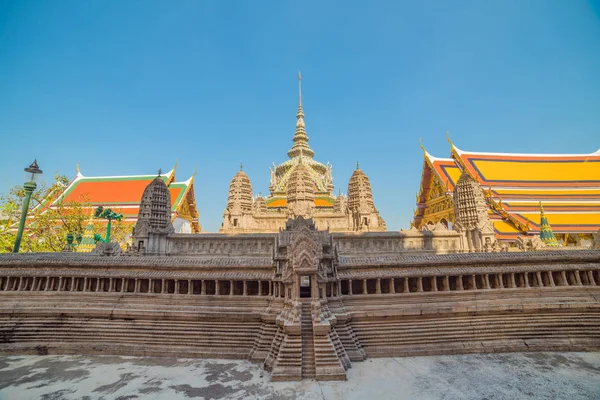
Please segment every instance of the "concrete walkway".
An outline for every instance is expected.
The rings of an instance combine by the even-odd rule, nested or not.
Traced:
[[[185,399],[193,398],[218,399],[436,399],[600,399],[600,353],[517,353],[510,354],[443,356],[373,359],[353,364],[347,382],[326,383],[313,381],[278,383],[270,383],[268,374],[258,365],[243,361],[174,359],[104,356],[0,356],[0,399],[42,399],[46,400],[73,399]]]

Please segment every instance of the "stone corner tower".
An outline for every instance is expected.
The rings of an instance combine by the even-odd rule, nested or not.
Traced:
[[[459,232],[463,233],[464,242],[462,248],[470,252],[490,251],[489,250],[495,241],[494,229],[488,215],[488,207],[482,190],[479,184],[468,173],[463,172],[456,184],[453,196],[455,219],[454,228]]]
[[[138,220],[133,231],[133,245],[139,252],[163,254],[167,252],[166,241],[167,236],[174,233],[174,229],[171,218],[171,198],[169,189],[160,174],[144,189],[139,209]]]

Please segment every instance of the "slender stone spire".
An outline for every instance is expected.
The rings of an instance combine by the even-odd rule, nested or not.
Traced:
[[[545,215],[543,207],[541,200],[539,203],[540,209],[540,239],[548,246],[553,247],[557,247],[558,243],[556,238],[548,221]]]
[[[304,115],[302,105],[302,88],[301,83],[302,77],[299,71],[298,78],[298,110],[296,115],[297,119],[296,126],[296,130],[293,139],[294,144],[287,154],[291,158],[298,156],[302,151],[302,155],[312,158],[314,155],[314,151],[309,147],[308,143],[309,139],[306,133],[304,119]]]

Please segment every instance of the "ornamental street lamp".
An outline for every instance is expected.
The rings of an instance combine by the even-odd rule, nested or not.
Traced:
[[[18,230],[14,246],[13,252],[18,254],[21,241],[27,213],[32,193],[36,189],[37,185],[36,183],[38,176],[44,172],[38,167],[37,161],[35,159],[34,162],[28,167],[24,169],[25,173],[25,181],[24,185],[25,193],[25,197],[23,206]]]
[[[112,220],[116,220],[120,221],[123,219],[123,215],[121,213],[117,214],[112,209],[108,208],[106,209],[102,206],[98,206],[95,211],[94,217],[99,218],[107,219],[108,221],[107,227],[106,238],[103,239],[99,234],[94,234],[94,238],[95,242],[102,241],[105,243],[110,243],[111,225]]]

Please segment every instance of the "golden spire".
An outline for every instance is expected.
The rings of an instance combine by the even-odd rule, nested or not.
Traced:
[[[298,77],[299,95],[299,108],[301,111],[302,103],[302,91],[301,82],[302,78],[300,70],[298,73]]]
[[[298,108],[296,116],[297,117],[296,128],[295,133],[293,139],[294,144],[287,154],[291,158],[297,157],[300,154],[299,149],[303,149],[303,154],[310,158],[314,156],[313,150],[309,147],[308,143],[309,139],[306,133],[304,119],[304,115],[302,105],[302,87],[301,83],[302,77],[300,71],[298,74]]]

